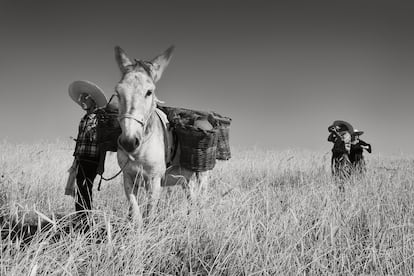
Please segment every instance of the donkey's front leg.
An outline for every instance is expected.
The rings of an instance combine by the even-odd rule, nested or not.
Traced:
[[[126,173],[124,173],[124,188],[126,196],[130,204],[129,209],[129,217],[135,222],[140,225],[142,225],[142,217],[138,203],[137,196],[138,192],[139,184],[134,181],[136,177],[132,177]]]
[[[146,186],[147,190],[150,194],[148,201],[147,201],[145,213],[144,217],[147,217],[152,216],[156,213],[157,207],[159,201],[161,190],[161,176],[156,175],[158,176],[155,176],[149,177],[148,182]]]

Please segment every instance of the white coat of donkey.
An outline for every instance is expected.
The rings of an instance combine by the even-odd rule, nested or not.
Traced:
[[[148,216],[152,205],[156,205],[159,199],[161,190],[161,182],[165,175],[168,155],[168,148],[165,128],[156,107],[158,100],[154,92],[156,83],[161,77],[171,58],[174,47],[170,48],[150,61],[131,60],[118,45],[115,49],[115,57],[122,74],[122,78],[115,88],[115,93],[118,99],[119,107],[119,121],[122,131],[118,141],[118,150],[117,155],[119,165],[123,170],[124,189],[130,204],[130,216],[134,220],[142,224],[142,216]],[[185,177],[187,187],[194,191],[194,185],[205,185],[209,172],[195,173],[180,167],[179,173]],[[150,199],[141,213],[137,198],[139,186],[144,186],[151,195]],[[175,160],[180,157],[176,156]]]

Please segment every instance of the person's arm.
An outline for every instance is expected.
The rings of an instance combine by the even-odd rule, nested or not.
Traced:
[[[372,151],[371,145],[370,144],[365,142],[366,141],[360,140],[359,139],[359,143],[363,149],[366,149],[368,153],[371,153]]]

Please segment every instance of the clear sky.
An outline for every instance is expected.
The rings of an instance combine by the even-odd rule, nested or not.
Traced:
[[[156,94],[166,105],[214,111],[232,118],[231,143],[239,147],[255,146],[273,149],[302,148],[330,151],[331,145],[326,141],[328,125],[337,119],[346,120],[365,132],[362,138],[373,145],[373,151],[388,154],[404,152],[414,153],[412,120],[414,116],[414,6],[411,1],[207,1],[41,1],[2,1],[0,9],[0,136],[10,141],[27,142],[76,136],[78,123],[84,112],[69,98],[67,90],[70,82],[81,79],[91,80],[103,89],[109,98],[121,76],[114,58],[114,46],[120,45],[131,58],[151,59],[174,43],[176,48],[172,59],[157,87]]]

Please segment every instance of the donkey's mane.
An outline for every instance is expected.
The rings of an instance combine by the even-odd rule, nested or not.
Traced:
[[[153,78],[152,67],[153,66],[152,62],[141,60],[134,59],[135,63],[129,65],[125,68],[126,70],[126,72],[130,72],[139,68],[141,68],[152,78]]]

